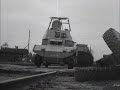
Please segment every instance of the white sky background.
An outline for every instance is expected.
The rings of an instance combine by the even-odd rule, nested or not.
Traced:
[[[92,49],[94,50],[94,54],[95,60],[101,59],[103,54],[110,54],[111,52],[102,38],[103,33],[110,28],[113,28],[119,31],[119,0],[58,0],[58,7],[57,4],[57,0],[1,0],[1,46],[4,42],[8,42],[8,43],[10,47],[15,47],[13,46],[17,45],[21,48],[24,48],[27,44],[28,38],[28,34],[29,28],[31,31],[31,41],[30,48],[32,52],[33,45],[37,44],[41,44],[41,40],[48,26],[50,20],[49,17],[54,16],[63,16],[68,17],[70,18],[71,28],[72,29],[71,34],[73,38],[73,40],[77,42],[78,43],[82,43],[91,45]]]

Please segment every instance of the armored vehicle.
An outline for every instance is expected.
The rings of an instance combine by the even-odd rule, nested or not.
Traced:
[[[76,65],[80,67],[85,67],[92,66],[94,61],[92,60],[94,59],[92,54],[91,51],[91,47],[90,50],[87,44],[77,44],[76,51],[76,61],[77,61]]]
[[[75,54],[76,52],[76,48],[75,43],[72,39],[70,32],[71,30],[70,25],[69,18],[65,17],[52,17],[50,18],[51,20],[49,24],[48,28],[44,36],[43,35],[42,44],[40,45],[35,45],[33,49],[33,52],[36,53],[34,60],[34,63],[38,66],[36,67],[40,67],[42,63],[43,65],[44,63],[45,67],[48,67],[48,65],[53,64],[58,64],[62,65],[67,64],[68,66],[68,68],[73,68]]]

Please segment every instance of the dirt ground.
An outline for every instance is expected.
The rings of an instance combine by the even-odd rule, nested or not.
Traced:
[[[64,76],[55,76],[55,77],[44,79],[44,80],[36,82],[34,85],[29,86],[29,88],[25,90],[120,90],[120,87],[115,86],[117,87],[114,86],[116,85],[120,85],[120,81],[92,81],[80,82],[76,81],[74,77]]]
[[[26,66],[10,65],[5,64],[7,65],[0,64],[0,69],[20,71],[27,71],[38,72],[42,71],[46,72],[53,71],[57,71],[55,70],[62,72],[61,75],[56,75],[52,77],[48,77],[44,79],[36,81],[35,83],[34,81],[32,85],[29,85],[22,90],[120,90],[120,80],[116,80],[102,81],[90,81],[80,82],[76,81],[74,77],[72,76],[67,76],[66,73],[73,74],[72,72],[74,72],[74,69],[69,70],[65,67],[53,66],[48,67],[50,68],[43,68],[45,67],[39,68],[34,67],[36,66]],[[24,76],[24,74],[8,74],[0,73],[0,81],[5,80],[11,79]]]
[[[37,73],[41,73],[54,71],[65,70],[65,69],[68,70],[66,66],[61,66],[63,67],[59,66],[50,66],[47,68],[46,69],[43,65],[41,68],[37,68],[36,66],[24,66],[18,65],[4,64],[0,64],[0,81],[8,80],[17,78],[26,76]]]
[[[0,64],[0,81],[8,80],[17,78],[27,76],[35,73],[35,69],[34,71],[35,67],[33,66],[24,66],[16,65],[4,64]],[[41,73],[42,73],[42,72],[41,71]]]

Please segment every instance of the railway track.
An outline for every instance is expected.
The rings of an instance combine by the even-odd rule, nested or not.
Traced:
[[[53,71],[51,72],[50,72],[39,74],[27,76],[14,79],[8,80],[0,81],[0,90],[27,90],[24,88],[27,88],[27,86],[32,85],[35,81],[40,80],[44,79],[42,78],[47,78],[48,76],[55,75],[57,71]]]

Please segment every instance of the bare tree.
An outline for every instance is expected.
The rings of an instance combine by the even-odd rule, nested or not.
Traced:
[[[3,48],[9,48],[9,46],[7,42],[6,42],[0,47]]]

